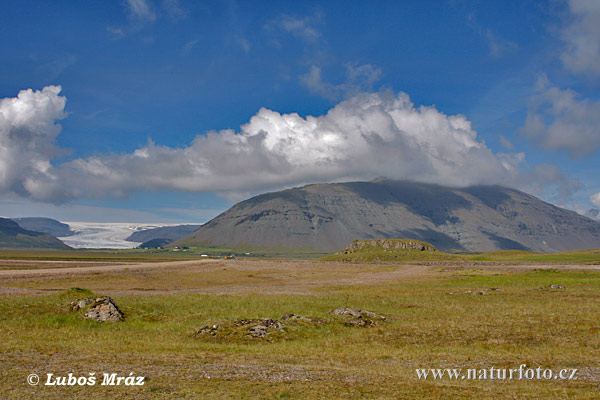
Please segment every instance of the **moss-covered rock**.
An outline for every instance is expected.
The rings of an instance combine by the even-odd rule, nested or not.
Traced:
[[[104,296],[100,297],[90,297],[74,300],[69,304],[71,311],[83,311],[84,317],[93,320],[100,322],[117,322],[123,320],[124,316],[114,301],[109,296]]]

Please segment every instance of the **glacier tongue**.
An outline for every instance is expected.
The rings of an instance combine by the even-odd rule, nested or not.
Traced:
[[[60,238],[64,243],[74,248],[93,248],[98,249],[102,248],[111,249],[128,249],[135,248],[141,244],[141,242],[132,242],[124,240],[136,231],[158,227],[172,225],[170,224],[150,224],[128,223],[105,223],[83,222],[64,222],[69,225],[72,231],[76,231],[74,235]]]

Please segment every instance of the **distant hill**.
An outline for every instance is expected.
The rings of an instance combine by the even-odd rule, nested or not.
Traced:
[[[23,249],[67,249],[71,248],[58,239],[46,233],[27,230],[23,229],[15,222],[10,219],[0,218],[0,248]]]
[[[158,238],[156,239],[152,239],[143,243],[139,245],[139,248],[146,249],[162,247],[166,246],[174,241],[170,239]]]
[[[24,229],[29,230],[46,233],[56,237],[64,237],[73,235],[74,233],[67,224],[61,222],[50,218],[38,217],[25,217],[21,218],[10,218]]]
[[[238,203],[191,234],[172,244],[179,245],[258,246],[296,248],[306,247],[330,251],[340,250],[356,239],[393,238],[415,239],[430,243],[440,250],[457,252],[466,251],[525,250],[548,252],[600,247],[600,223],[571,211],[560,208],[517,190],[499,186],[475,186],[461,189],[429,184],[379,179],[374,181],[311,185],[260,195]]]
[[[145,243],[157,239],[161,239],[162,246],[182,238],[190,234],[203,225],[178,225],[176,226],[167,226],[138,231],[129,236],[125,240],[133,242],[141,242]],[[158,247],[156,246],[144,246],[147,247]]]

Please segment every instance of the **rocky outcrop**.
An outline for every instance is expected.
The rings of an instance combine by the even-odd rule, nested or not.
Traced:
[[[405,240],[383,239],[376,239],[374,240],[356,240],[345,249],[340,252],[340,254],[349,254],[362,249],[367,246],[376,247],[380,247],[386,250],[413,250],[434,252],[438,250],[433,246],[427,243],[413,240]]]
[[[78,299],[70,303],[71,311],[78,311],[83,310],[85,318],[100,322],[117,322],[123,320],[124,316],[115,303],[110,297],[106,296],[100,297],[89,297],[81,299]]]

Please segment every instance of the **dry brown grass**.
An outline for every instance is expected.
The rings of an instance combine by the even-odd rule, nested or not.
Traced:
[[[589,266],[546,269],[531,265],[508,266],[466,263],[419,265],[378,264],[374,265],[348,264],[335,262],[235,261],[131,271],[38,277],[3,277],[0,286],[63,290],[76,285],[112,295],[127,316],[126,322],[104,325],[85,320],[65,310],[67,302],[82,294],[71,291],[39,296],[17,295],[0,297],[0,399],[108,398],[129,399],[295,398],[302,399],[335,398],[444,398],[597,399],[600,368],[600,271]],[[193,333],[202,326],[242,318],[278,318],[288,312],[321,318],[328,323],[299,329],[272,342],[199,340]],[[517,367],[521,364],[551,368],[580,368],[579,381],[417,381],[414,368],[452,368]],[[29,387],[24,381],[29,373],[82,374],[92,371],[142,374],[149,379],[144,387]],[[364,308],[389,316],[389,321],[372,328],[349,328],[333,318],[328,310],[345,305]],[[539,289],[553,283],[563,285],[565,290]],[[489,295],[473,295],[468,292],[484,290]]]

